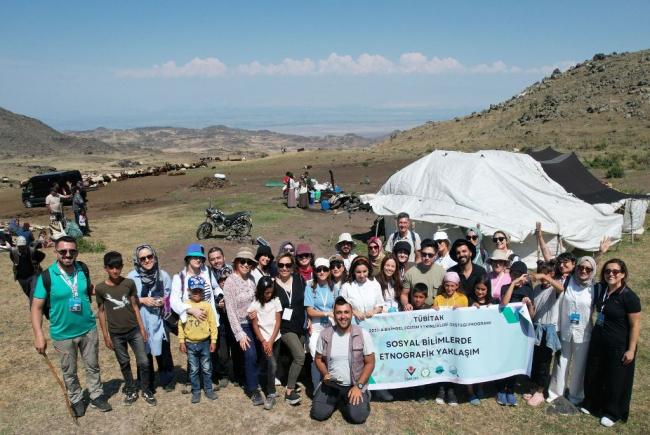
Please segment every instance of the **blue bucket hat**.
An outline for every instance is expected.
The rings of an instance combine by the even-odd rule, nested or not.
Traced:
[[[200,276],[192,276],[188,278],[188,289],[191,290],[195,289],[199,289],[203,290],[205,287],[205,280]]]
[[[205,251],[204,247],[200,244],[196,244],[194,243],[187,246],[185,258],[190,257],[199,257],[205,259],[206,259],[205,255]]]

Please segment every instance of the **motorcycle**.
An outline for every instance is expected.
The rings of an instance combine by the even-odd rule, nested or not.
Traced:
[[[221,210],[211,205],[205,211],[206,221],[200,224],[196,233],[197,239],[202,240],[211,236],[214,229],[222,233],[226,233],[227,237],[235,237],[240,238],[248,236],[252,228],[251,212],[247,211],[243,211],[228,215],[224,214]]]

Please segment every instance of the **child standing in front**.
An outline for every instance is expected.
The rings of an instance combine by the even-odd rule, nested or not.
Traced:
[[[434,299],[433,309],[438,309],[441,307],[456,308],[468,307],[468,300],[466,295],[458,291],[460,284],[460,276],[455,272],[446,272],[443,279],[442,289]],[[457,406],[458,404],[455,388],[455,384],[451,383],[443,383],[439,385],[437,394],[435,400],[437,404],[444,404],[446,399],[447,404],[451,406]]]
[[[126,405],[131,405],[138,399],[138,389],[131,370],[128,349],[129,345],[135,355],[143,398],[151,406],[156,405],[156,400],[146,381],[150,378],[148,372],[149,368],[145,345],[147,336],[136,299],[137,291],[134,281],[122,277],[123,261],[121,254],[112,250],[104,255],[104,267],[108,277],[104,282],[97,284],[95,289],[98,308],[98,317],[105,344],[107,348],[114,351],[124,379],[123,391],[125,396],[122,402]]]
[[[178,336],[181,352],[188,355],[189,375],[192,388],[192,396],[191,403],[195,404],[200,402],[201,382],[201,375],[206,397],[211,400],[217,399],[217,395],[213,388],[211,377],[212,371],[210,353],[215,351],[217,339],[217,327],[215,315],[210,304],[202,299],[206,281],[200,276],[191,276],[188,280],[188,288],[190,292],[190,298],[187,302],[191,307],[200,309],[207,315],[206,319],[202,321],[188,313],[186,323],[179,323]]]
[[[544,396],[548,396],[548,389],[550,381],[550,372],[553,355],[562,348],[557,332],[559,317],[559,296],[564,290],[563,284],[555,280],[551,277],[554,272],[554,266],[549,263],[542,263],[538,265],[537,272],[534,276],[539,283],[534,287],[533,292],[535,311],[533,322],[536,336],[531,373],[531,380],[535,387],[531,393],[522,395],[524,399],[530,406],[539,406],[544,400]]]
[[[484,274],[477,279],[468,300],[469,305],[477,308],[486,307],[493,304],[498,304],[500,301],[492,296],[490,275]],[[484,397],[482,384],[467,385],[469,400],[470,404],[477,406],[480,405],[480,398]]]
[[[247,311],[250,313],[257,313],[252,318],[252,328],[255,335],[262,347],[267,363],[267,385],[266,398],[263,409],[268,410],[272,409],[275,404],[276,400],[275,377],[280,346],[279,339],[281,335],[280,331],[281,317],[283,309],[280,301],[277,296],[273,278],[266,276],[262,276],[258,282],[256,289],[255,299],[251,304]]]
[[[432,305],[426,304],[426,298],[428,294],[428,288],[426,284],[422,283],[416,283],[413,287],[411,294],[411,301],[413,310],[419,310],[430,309]]]

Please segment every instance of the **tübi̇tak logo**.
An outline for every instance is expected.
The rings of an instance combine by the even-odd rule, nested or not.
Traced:
[[[406,368],[406,370],[409,374],[410,375],[412,376],[416,369],[414,368],[416,367],[410,366]]]

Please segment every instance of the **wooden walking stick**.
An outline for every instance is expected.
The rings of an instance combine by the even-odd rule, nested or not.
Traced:
[[[63,393],[67,409],[74,423],[78,426],[79,424],[73,412],[71,404],[69,399],[67,393],[65,386],[63,382],[58,375],[52,363],[46,353],[43,353],[43,357],[44,357],[47,364],[54,377],[57,381]]]

